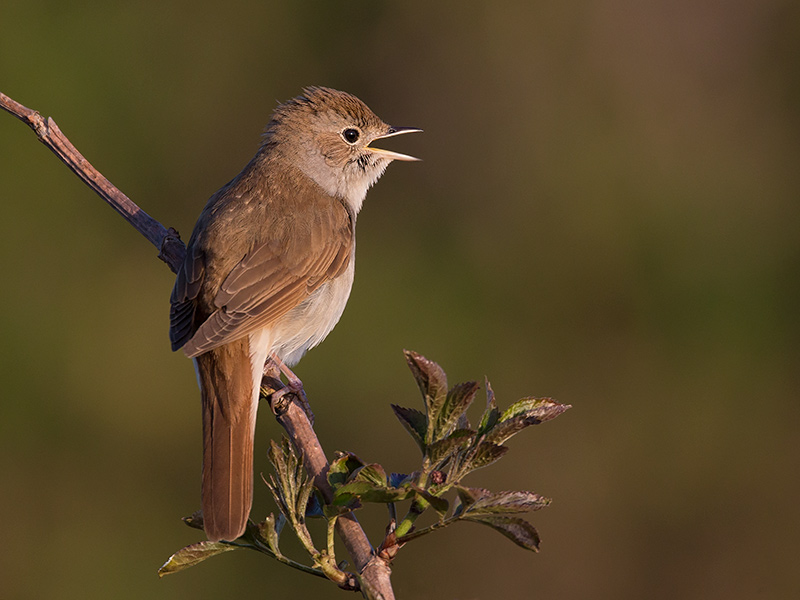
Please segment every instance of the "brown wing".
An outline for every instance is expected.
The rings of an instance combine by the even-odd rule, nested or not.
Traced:
[[[353,229],[349,214],[338,201],[322,196],[319,202],[313,202],[302,211],[294,215],[291,235],[284,229],[251,249],[233,268],[224,280],[215,296],[208,318],[201,324],[185,344],[184,351],[191,358],[270,325],[304,300],[319,286],[343,273],[350,261],[353,239]],[[176,281],[176,291],[182,293],[185,286],[187,298],[199,295],[195,290],[198,273],[202,270],[193,258],[182,281]],[[173,329],[178,340],[193,316],[186,316],[189,311],[179,300],[173,307]]]
[[[182,347],[193,335],[196,303],[204,278],[205,270],[201,252],[194,246],[190,244],[183,264],[178,272],[170,300],[171,305],[170,312],[170,338],[173,352]]]

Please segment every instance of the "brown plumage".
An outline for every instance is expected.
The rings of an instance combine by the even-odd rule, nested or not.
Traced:
[[[391,160],[416,160],[407,156],[367,146],[372,140],[413,130],[388,127],[355,96],[324,88],[310,88],[301,96],[277,107],[258,152],[240,174],[213,196],[202,211],[188,244],[186,259],[179,271],[171,297],[170,334],[173,350],[180,348],[195,361],[203,408],[203,514],[206,533],[211,540],[234,540],[244,532],[252,500],[253,443],[259,384],[267,358],[273,354],[290,366],[325,338],[341,316],[353,282],[356,217],[368,188],[377,180]]]

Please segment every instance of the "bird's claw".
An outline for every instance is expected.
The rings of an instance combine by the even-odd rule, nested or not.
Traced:
[[[265,367],[265,373],[271,374],[264,379],[270,379],[275,385],[271,386],[273,391],[268,396],[273,413],[277,416],[283,415],[288,409],[293,395],[296,398],[306,414],[311,424],[314,425],[314,416],[306,396],[302,382],[277,356],[273,354]],[[272,375],[275,371],[275,367],[286,377],[287,381],[285,385]]]

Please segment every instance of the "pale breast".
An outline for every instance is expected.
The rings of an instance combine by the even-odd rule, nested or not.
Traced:
[[[346,271],[339,277],[322,285],[309,297],[279,320],[272,328],[272,349],[285,364],[292,366],[300,360],[307,350],[321,343],[334,327],[342,315],[351,291],[354,277],[354,252]]]

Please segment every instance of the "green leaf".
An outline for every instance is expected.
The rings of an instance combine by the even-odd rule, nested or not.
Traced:
[[[485,440],[492,443],[501,444],[519,432],[528,427],[540,423],[535,419],[529,419],[523,416],[518,416],[501,422],[497,424],[485,434]]]
[[[423,452],[424,454],[426,448],[425,439],[428,427],[427,418],[425,414],[415,409],[402,407],[392,404],[391,406],[396,416],[404,427],[409,433]]]
[[[524,416],[527,418],[536,418],[540,423],[555,418],[566,410],[572,406],[559,403],[549,398],[538,398],[528,397],[520,400],[513,404],[502,413],[501,422],[517,416]]]
[[[473,441],[474,431],[467,429],[457,429],[449,436],[430,445],[426,451],[426,455],[431,467],[435,467],[446,460],[453,452],[467,447]]]
[[[311,495],[313,491],[313,482],[305,470],[301,456],[287,438],[283,438],[281,445],[271,440],[268,456],[275,472],[268,480],[264,478],[265,483],[272,493],[281,513],[285,515],[295,529],[297,525],[305,522],[305,517]]]
[[[281,485],[279,480],[276,480],[275,475],[270,474],[268,479],[262,475],[262,479],[272,494],[273,498],[281,513],[285,514],[289,512],[287,501],[283,494]]]
[[[352,481],[338,488],[334,495],[333,504],[339,506],[347,505],[354,497],[364,502],[383,503],[398,502],[414,496],[414,490],[410,488],[393,488],[382,486],[366,481]]]
[[[376,489],[373,491],[359,496],[364,502],[381,503],[390,503],[403,501],[413,497],[415,491],[410,488],[383,488],[381,489]]]
[[[499,422],[486,433],[486,440],[497,444],[501,444],[520,431],[532,425],[536,425],[556,417],[571,407],[546,398],[542,399],[527,398],[517,402],[504,412]]]
[[[487,525],[511,540],[515,543],[523,548],[537,552],[539,548],[540,539],[536,530],[532,525],[522,518],[507,516],[496,516],[476,516],[474,517],[466,516],[462,519]]]
[[[467,467],[469,472],[489,465],[497,461],[508,452],[509,448],[486,441],[479,443],[477,451],[470,461]]]
[[[270,441],[270,447],[268,451],[268,456],[276,475],[270,475],[270,479],[267,483],[280,510],[287,515],[294,510],[297,493],[297,465],[298,461],[290,442],[284,437],[280,445],[273,440]]]
[[[474,399],[480,386],[477,382],[466,382],[454,386],[448,391],[445,401],[442,406],[435,423],[432,440],[439,440],[444,438],[452,432],[459,424],[465,420],[467,410]]]
[[[276,526],[276,520],[274,514],[271,513],[264,521],[256,525],[256,530],[257,536],[262,542],[266,544],[271,551],[277,556],[281,556],[279,548],[279,540],[280,530],[278,526]]]
[[[403,500],[413,496],[413,490],[406,488],[397,488],[389,486],[389,480],[382,466],[378,464],[370,464],[358,468],[350,476],[349,481],[335,489],[333,503],[338,506],[351,506],[354,498],[366,502],[390,503]]]
[[[295,511],[297,520],[304,523],[310,501],[314,488],[313,480],[308,478],[300,485],[296,499],[295,506]]]
[[[382,465],[375,463],[373,463],[359,468],[351,475],[350,480],[353,481],[358,481],[367,482],[380,487],[388,487],[388,479]]]
[[[335,493],[332,503],[329,507],[326,507],[326,514],[328,514],[328,518],[335,514],[339,514],[337,510],[329,510],[332,508],[341,508],[346,509],[349,511],[353,511],[362,507],[362,504],[358,495],[345,492]]]
[[[190,545],[179,550],[170,557],[158,571],[159,577],[177,572],[193,566],[213,556],[236,549],[236,546],[220,542],[203,541],[198,543]]]
[[[437,496],[426,490],[417,486],[413,486],[413,490],[420,496],[425,499],[436,512],[442,517],[446,514],[449,508],[449,502],[444,498]]]
[[[447,381],[446,374],[438,364],[412,351],[404,351],[407,362],[416,380],[425,402],[427,421],[427,431],[424,439],[426,443],[433,439],[432,434],[440,411],[447,397]]]
[[[465,509],[469,508],[478,498],[492,493],[490,491],[482,488],[474,488],[457,485],[455,488],[461,502],[461,506]]]
[[[546,506],[550,503],[550,499],[528,491],[511,491],[493,492],[480,488],[466,488],[459,486],[458,492],[464,506],[464,514],[471,516],[482,514],[490,514],[504,513],[508,514],[521,513],[537,510]]]
[[[492,429],[499,420],[500,414],[495,400],[495,396],[491,385],[487,379],[485,379],[485,383],[487,400],[487,405],[478,428],[478,434],[481,435]]]
[[[327,477],[330,484],[334,489],[338,486],[344,484],[350,477],[353,472],[365,465],[356,455],[348,452],[349,453],[337,453],[339,454],[330,465]]]

